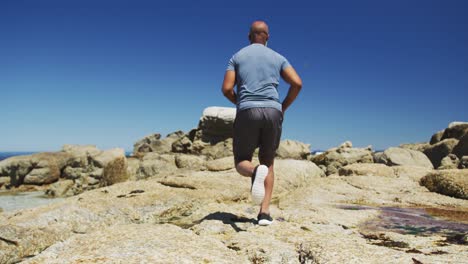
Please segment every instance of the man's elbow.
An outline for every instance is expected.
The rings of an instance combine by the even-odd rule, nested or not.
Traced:
[[[302,88],[302,80],[298,79],[300,80],[295,81],[292,85],[297,91],[300,91]]]

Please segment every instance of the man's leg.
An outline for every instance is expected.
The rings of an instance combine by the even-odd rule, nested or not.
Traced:
[[[265,196],[260,208],[260,213],[263,213],[270,214],[269,208],[272,196],[273,189],[274,185],[274,161],[270,161],[270,162],[260,160],[261,164],[263,164],[267,165],[268,169],[268,175],[266,176],[264,184],[265,188]]]
[[[255,167],[250,160],[243,160],[239,162],[236,162],[236,168],[237,172],[243,176],[250,177],[252,177],[255,169]]]

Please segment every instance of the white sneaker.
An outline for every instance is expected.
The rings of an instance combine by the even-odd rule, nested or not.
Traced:
[[[259,205],[262,203],[265,195],[265,191],[264,184],[265,179],[268,174],[268,167],[264,165],[259,165],[256,170],[255,174],[253,176],[253,180],[251,190],[252,200],[254,204]]]

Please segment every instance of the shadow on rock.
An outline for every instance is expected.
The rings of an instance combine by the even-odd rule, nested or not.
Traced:
[[[253,218],[249,218],[235,215],[231,213],[223,212],[216,212],[210,214],[206,216],[202,219],[201,218],[200,223],[206,220],[218,220],[223,222],[223,224],[227,224],[231,225],[233,229],[237,232],[243,231],[247,231],[246,230],[239,228],[236,223],[250,223],[255,224],[257,220]]]

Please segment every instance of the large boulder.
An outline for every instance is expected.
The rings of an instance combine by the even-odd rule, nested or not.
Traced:
[[[206,161],[205,157],[201,156],[193,155],[181,154],[179,154],[175,156],[175,160],[176,166],[180,169],[199,170],[203,170],[206,168],[205,165]]]
[[[440,130],[442,131],[439,131],[434,134],[433,135],[430,140],[430,144],[432,145],[437,143],[441,141],[442,137],[444,134],[444,130]]]
[[[468,133],[467,133],[462,137],[461,137],[457,145],[454,147],[453,152],[457,157],[461,159],[464,156],[468,156]]]
[[[461,139],[464,135],[468,133],[468,122],[453,122],[449,124],[448,128],[445,129],[441,139],[442,140],[450,138]]]
[[[424,186],[431,191],[457,198],[468,199],[468,169],[464,169],[460,170],[456,169],[457,170],[441,170],[433,172],[427,175],[421,179],[420,184]]]
[[[150,177],[161,177],[165,175],[170,174],[177,170],[177,168],[174,155],[153,153],[149,153],[144,156],[139,164],[138,168],[136,170],[136,175],[131,175],[130,177],[138,180],[143,179]]]
[[[222,141],[233,136],[233,126],[236,114],[236,108],[218,107],[209,107],[204,110],[199,122],[198,129],[201,130],[201,140],[206,142],[215,143]]]
[[[177,131],[167,135],[163,140],[160,134],[153,134],[146,136],[138,141],[134,145],[134,154],[140,153],[155,152],[162,154],[166,154],[172,152],[172,144],[179,139],[185,135],[182,131]]]
[[[324,169],[327,175],[330,175],[338,172],[339,169],[349,164],[358,163],[373,163],[372,151],[370,147],[364,148],[353,148],[351,142],[347,141],[341,145],[337,148],[333,148],[321,154],[317,155],[312,158],[312,161],[320,167]]]
[[[281,141],[278,148],[276,152],[276,156],[279,158],[286,159],[307,159],[307,158],[310,154],[310,145],[298,141],[290,140],[284,140],[282,141]]]
[[[37,185],[48,184],[57,181],[60,177],[62,169],[66,166],[72,157],[70,154],[62,152],[52,153],[45,152],[43,153],[37,153],[32,155],[11,157],[0,162],[0,175],[10,177],[10,184],[14,186],[18,186],[22,184],[30,184]]]
[[[222,158],[213,160],[211,160],[206,162],[206,168],[210,171],[223,171],[233,169],[235,166],[234,161],[234,157],[230,156]]]
[[[103,152],[99,155],[94,158],[94,162],[97,167],[103,169],[101,182],[101,186],[106,186],[111,185],[115,183],[126,181],[128,179],[127,168],[127,161],[124,150],[119,148],[114,148]]]
[[[452,169],[457,169],[460,163],[460,162],[457,156],[453,154],[449,154],[449,155],[445,157],[441,160],[441,164],[438,168],[439,170]]]
[[[418,166],[432,169],[433,167],[432,163],[424,153],[414,150],[395,147],[391,147],[383,152],[383,153],[376,161],[377,163],[381,163],[385,164],[389,166]]]
[[[413,143],[411,144],[402,144],[398,147],[400,148],[412,150],[422,152],[423,152],[431,145],[428,143]]]
[[[442,159],[451,153],[454,148],[458,143],[459,142],[458,140],[453,138],[448,138],[450,139],[445,139],[436,144],[432,145],[424,151],[424,153],[430,160],[435,168],[439,167]]]

